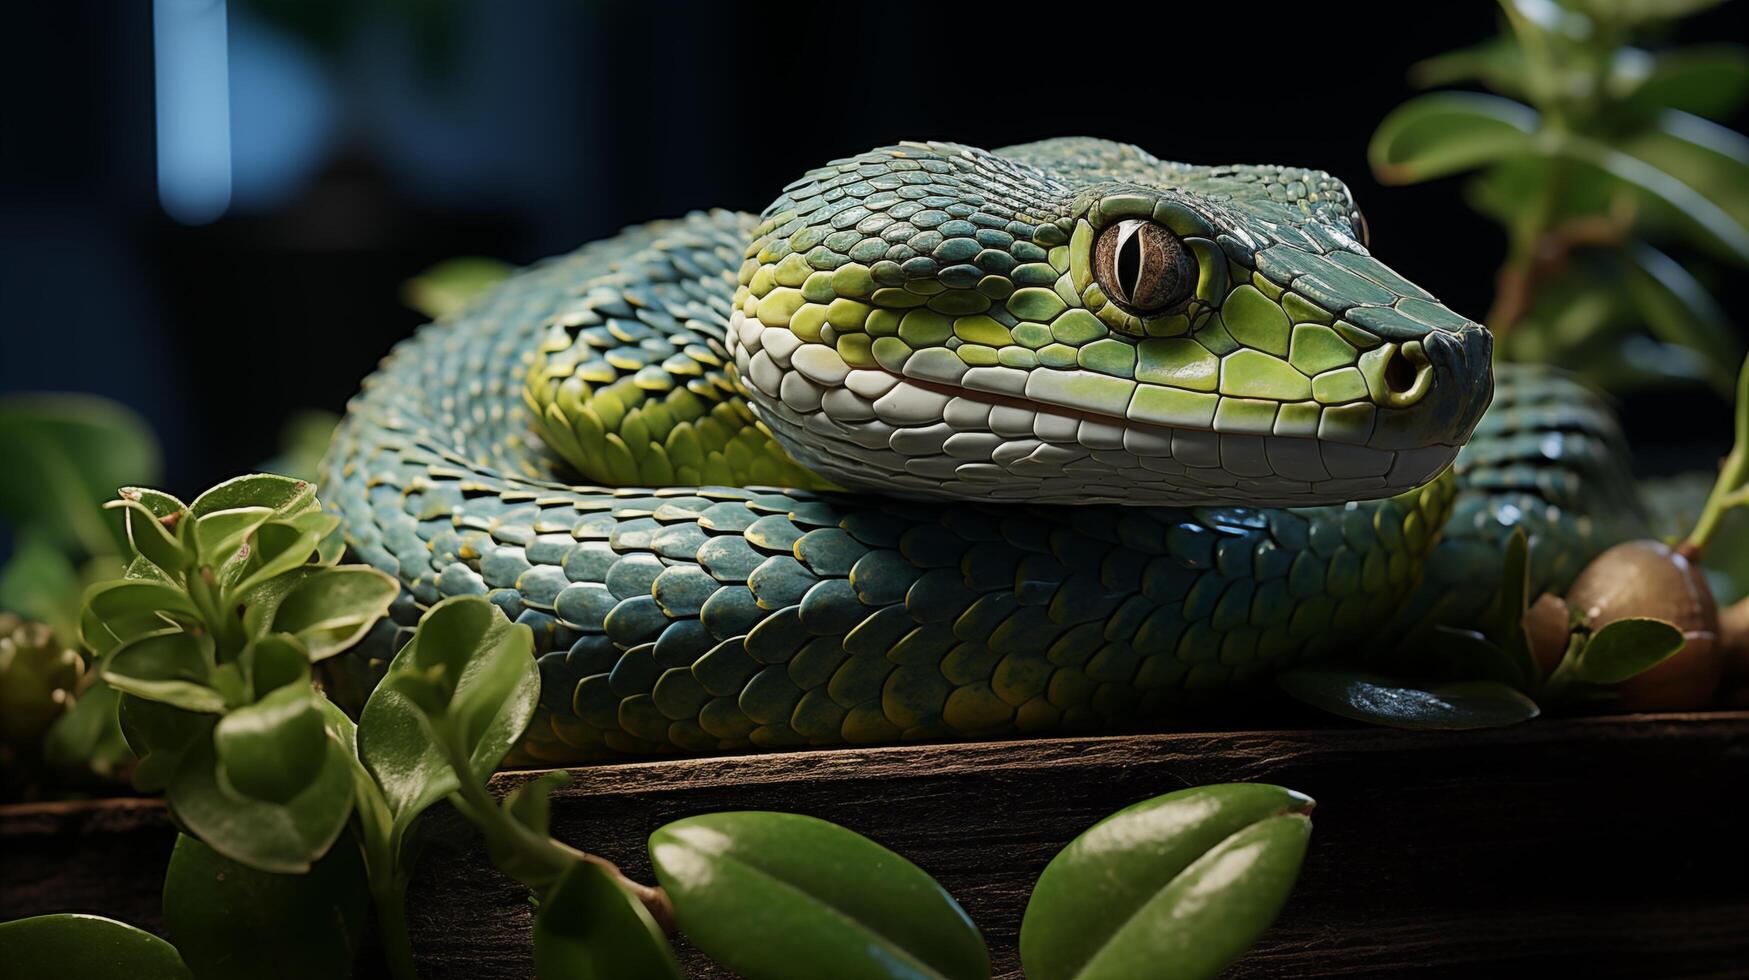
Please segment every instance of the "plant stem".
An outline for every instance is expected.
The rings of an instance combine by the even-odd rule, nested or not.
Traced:
[[[397,980],[417,980],[405,909],[405,896],[406,884],[401,875],[386,870],[380,875],[373,869],[369,876],[371,893],[376,912],[380,943],[390,975]]]
[[[1720,473],[1695,525],[1689,534],[1677,547],[1677,553],[1692,562],[1698,561],[1715,533],[1724,514],[1735,507],[1749,504],[1749,359],[1747,357],[1739,374],[1736,390],[1734,441],[1732,448],[1721,465]]]
[[[670,936],[677,931],[672,905],[663,888],[643,884],[628,878],[616,864],[604,858],[576,849],[545,834],[538,833],[507,815],[498,803],[473,776],[465,753],[454,738],[432,726],[445,752],[446,758],[457,778],[459,789],[450,795],[451,802],[486,835],[509,847],[539,871],[534,881],[522,880],[536,889],[552,884],[572,863],[581,861],[598,865],[642,903],[659,926]]]
[[[1716,482],[1693,529],[1677,548],[1677,552],[1690,561],[1698,561],[1715,533],[1724,514],[1733,508],[1749,502],[1749,495],[1745,486],[1749,481],[1749,449],[1739,443],[1725,459]]]

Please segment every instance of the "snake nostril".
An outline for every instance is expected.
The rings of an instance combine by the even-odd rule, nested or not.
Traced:
[[[1419,373],[1418,366],[1403,356],[1396,356],[1389,359],[1384,367],[1383,378],[1386,388],[1393,393],[1400,395],[1409,393],[1414,387]]]

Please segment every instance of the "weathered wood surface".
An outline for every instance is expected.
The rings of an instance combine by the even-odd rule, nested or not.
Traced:
[[[554,834],[621,862],[634,877],[650,880],[644,837],[666,820],[721,809],[778,809],[814,814],[859,830],[912,858],[958,896],[991,943],[999,976],[1018,977],[1014,937],[1032,879],[1061,845],[1096,819],[1126,804],[1186,785],[1257,779],[1295,787],[1319,799],[1312,845],[1298,889],[1279,923],[1230,976],[1247,978],[1565,976],[1715,980],[1749,975],[1749,712],[1541,722],[1480,733],[1409,733],[1363,728],[1086,738],[712,758],[584,768],[554,799]],[[0,808],[0,919],[54,910],[99,911],[155,927],[159,881],[172,834],[162,808],[145,800]],[[411,897],[414,937],[426,979],[529,977],[527,896],[490,867],[459,820],[442,813]],[[693,951],[683,949],[696,976],[716,975]],[[530,774],[510,772],[495,780],[500,793]]]

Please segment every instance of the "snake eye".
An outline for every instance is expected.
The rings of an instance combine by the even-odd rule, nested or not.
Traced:
[[[1159,224],[1139,219],[1128,219],[1109,226],[1100,235],[1095,245],[1094,272],[1099,284],[1109,297],[1131,312],[1144,315],[1165,312],[1192,296],[1199,273],[1194,256],[1172,232]]]
[[[1363,213],[1357,209],[1353,213],[1351,222],[1361,245],[1370,250],[1371,246],[1370,237],[1370,227]]]

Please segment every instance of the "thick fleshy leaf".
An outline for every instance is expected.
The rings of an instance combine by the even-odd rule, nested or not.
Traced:
[[[167,630],[125,642],[102,661],[102,677],[116,690],[193,712],[218,713],[227,709],[225,697],[211,685],[211,670],[202,649],[201,642],[195,635],[178,630]]]
[[[63,980],[194,980],[175,948],[162,939],[128,924],[99,916],[79,914],[53,914],[0,923],[0,950],[9,975],[16,969],[18,977],[51,977]]]
[[[319,569],[303,577],[277,601],[271,623],[271,631],[292,633],[304,644],[312,661],[318,661],[342,652],[358,641],[387,610],[399,592],[399,585],[393,577],[362,564]]]
[[[1686,642],[1683,634],[1676,626],[1663,620],[1647,617],[1633,617],[1613,621],[1598,629],[1575,653],[1571,668],[1573,678],[1587,683],[1612,684],[1623,682],[1655,666],[1681,650]]]
[[[403,860],[400,854],[401,843],[394,831],[394,818],[378,784],[358,756],[357,728],[351,717],[326,697],[322,697],[318,702],[331,734],[344,747],[354,786],[354,806],[358,821],[357,829],[360,842],[368,851],[381,845],[392,863]],[[404,859],[409,865],[413,858],[409,856]]]
[[[859,834],[813,817],[771,812],[723,812],[687,818],[657,829],[648,845],[657,877],[672,901],[680,930],[697,946],[734,973],[761,980],[784,978],[988,978],[989,956],[976,927],[954,899],[919,867]]]
[[[1538,123],[1537,112],[1522,104],[1502,97],[1477,93],[1443,92],[1416,97],[1395,108],[1380,124],[1369,145],[1368,156],[1376,176],[1386,184],[1415,183],[1530,153]]]
[[[310,482],[269,474],[252,474],[234,478],[219,484],[197,497],[189,506],[192,513],[198,517],[224,510],[260,507],[269,508],[275,516],[285,516],[317,508],[316,486]]]
[[[512,624],[491,601],[473,596],[444,599],[424,615],[413,637],[391,662],[387,676],[367,700],[359,725],[359,755],[381,786],[398,825],[404,827],[432,803],[458,788],[443,749],[433,742],[432,726],[445,726],[463,741],[474,777],[482,780],[495,770],[527,726],[539,696],[539,672],[533,658],[533,635],[526,625]],[[411,698],[392,682],[407,674],[429,687],[428,697]]]
[[[1422,686],[1367,673],[1327,668],[1300,668],[1277,676],[1278,686],[1290,696],[1312,706],[1344,718],[1386,726],[1410,729],[1463,730],[1505,726],[1532,719],[1541,711],[1526,695],[1507,685],[1492,681],[1447,682]]]
[[[1147,977],[1177,980],[1212,977],[1245,950],[1274,919],[1296,880],[1309,832],[1313,800],[1291,790],[1264,784],[1223,784],[1181,790],[1128,807],[1094,825],[1064,848],[1042,872],[1024,914],[1019,949],[1028,978],[1042,980]]]
[[[328,738],[325,763],[305,789],[284,805],[251,798],[225,787],[219,777],[218,762],[209,739],[198,742],[189,749],[168,788],[167,799],[174,814],[187,829],[222,854],[259,870],[290,874],[303,873],[329,849],[346,824],[352,809],[354,786],[349,755],[337,739]]]
[[[157,481],[161,462],[155,438],[143,419],[120,404],[93,396],[33,394],[0,397],[0,458],[8,462],[0,476],[0,520],[13,527],[33,527],[64,545],[74,545],[90,555],[117,554],[125,544],[119,524],[99,509],[102,502],[112,497],[118,486]]]
[[[137,500],[126,497],[104,503],[104,508],[124,512],[127,535],[133,551],[170,575],[180,574],[191,562],[191,557],[184,548],[178,536],[164,521],[180,522],[182,515],[159,517]]]
[[[194,837],[179,835],[164,879],[163,904],[165,928],[197,980],[302,980],[351,977],[360,948],[369,904],[368,888],[358,848],[344,843],[333,848],[304,875],[286,875],[259,871],[223,856]]]
[[[250,642],[238,659],[238,665],[244,673],[250,698],[258,701],[277,689],[294,684],[307,685],[311,674],[308,655],[301,643],[288,634],[271,634]]]
[[[329,742],[325,721],[317,706],[318,695],[307,685],[285,685],[255,703],[227,713],[214,729],[214,744],[223,779],[235,790],[256,799],[279,803],[290,802],[312,782],[327,760]]]
[[[574,863],[545,895],[536,916],[533,931],[535,965],[539,980],[617,980],[634,977],[643,980],[680,980],[683,976],[664,934],[642,903],[618,884],[601,866],[588,861]]]
[[[191,541],[205,565],[221,566],[232,558],[255,529],[273,517],[274,511],[269,507],[244,507],[212,511],[193,519],[189,526]]]
[[[237,591],[247,591],[272,578],[290,571],[304,564],[314,557],[319,543],[332,527],[326,522],[335,520],[329,515],[313,512],[308,515],[323,523],[310,522],[313,526],[300,527],[289,521],[269,521],[257,528],[251,538],[251,551],[242,568],[243,576],[236,586]]]
[[[108,653],[123,643],[165,630],[175,622],[195,624],[202,620],[187,593],[178,586],[160,579],[129,579],[96,582],[86,591],[81,612],[80,640],[99,657]]]
[[[135,788],[143,792],[160,792],[170,784],[190,751],[196,746],[210,743],[210,734],[217,721],[216,715],[185,711],[157,701],[121,694],[117,706],[117,722],[130,751],[140,759],[130,777]]]

